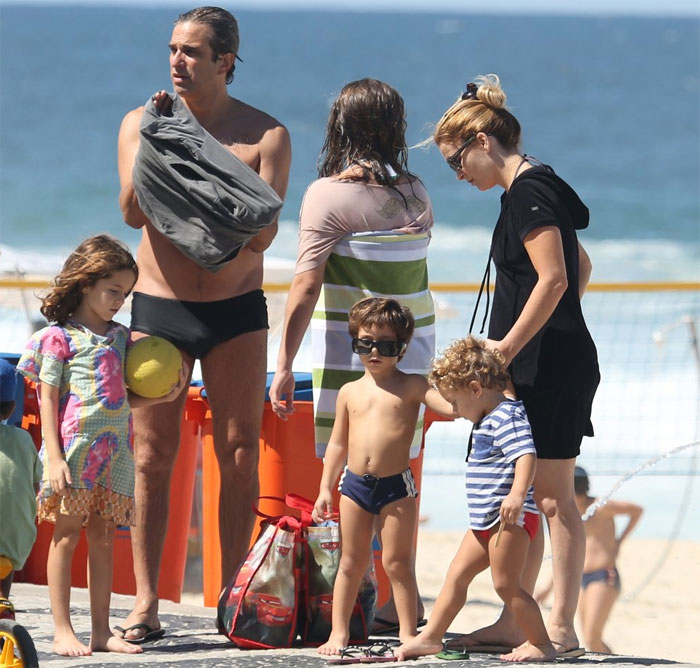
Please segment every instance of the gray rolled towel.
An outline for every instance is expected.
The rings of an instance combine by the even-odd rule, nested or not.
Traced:
[[[257,233],[276,219],[283,203],[273,188],[252,169],[229,151],[202,127],[179,97],[173,94],[172,110],[166,115],[159,113],[152,99],[146,103],[140,127],[140,147],[136,157],[132,177],[135,192],[141,209],[157,230],[163,234],[185,255],[213,274],[235,257],[241,248]]]

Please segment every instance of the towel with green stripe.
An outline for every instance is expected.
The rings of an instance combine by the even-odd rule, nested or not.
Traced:
[[[323,457],[332,431],[338,392],[341,386],[362,376],[365,370],[358,356],[353,354],[348,329],[348,313],[353,304],[366,297],[383,297],[394,298],[411,310],[416,322],[415,332],[404,357],[398,365],[403,372],[427,375],[434,354],[435,340],[435,318],[433,302],[428,283],[427,254],[430,237],[428,233],[407,234],[389,233],[384,231],[348,235],[337,242],[326,263],[322,289],[311,321],[313,389],[316,456]],[[422,439],[424,406],[421,408],[411,449],[411,458],[419,456]]]

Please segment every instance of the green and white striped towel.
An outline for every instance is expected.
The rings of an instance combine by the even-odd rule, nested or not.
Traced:
[[[430,240],[428,233],[406,234],[387,232],[371,232],[349,235],[337,242],[326,264],[322,289],[311,321],[315,442],[316,456],[323,457],[333,426],[338,391],[342,385],[363,376],[364,368],[358,356],[353,354],[348,329],[348,312],[354,303],[366,297],[392,297],[411,310],[416,322],[415,332],[405,355],[398,365],[406,373],[428,374],[435,347],[435,318],[433,300],[428,286],[427,251]],[[418,456],[422,440],[424,407],[421,408],[411,449],[411,458]]]

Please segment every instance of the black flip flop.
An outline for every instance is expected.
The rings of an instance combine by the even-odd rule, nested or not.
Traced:
[[[151,642],[157,641],[165,636],[165,628],[154,629],[146,623],[138,623],[125,628],[118,626],[112,627],[118,632],[122,633],[122,638],[127,642],[138,645]],[[141,638],[127,638],[126,633],[131,630],[142,630],[146,632]]]

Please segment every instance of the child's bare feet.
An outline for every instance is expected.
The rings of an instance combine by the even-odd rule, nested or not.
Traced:
[[[92,654],[91,648],[80,642],[72,631],[60,632],[55,633],[52,648],[54,653],[64,656],[88,656]]]
[[[399,632],[399,640],[402,645],[406,644],[410,642],[418,636],[417,632]]]
[[[500,660],[508,662],[544,662],[553,661],[557,658],[557,653],[553,646],[549,643],[542,645],[536,645],[529,642],[525,642],[511,652],[500,656]]]
[[[113,652],[130,654],[143,653],[143,648],[137,645],[132,644],[112,634],[91,638],[90,648],[95,652]]]
[[[422,632],[401,646],[395,652],[398,661],[402,661],[407,659],[420,657],[425,655],[436,654],[442,650],[442,640],[426,636]]]
[[[340,654],[342,649],[347,646],[349,638],[349,634],[337,634],[332,632],[327,642],[319,647],[317,651],[320,654],[330,656]]]

